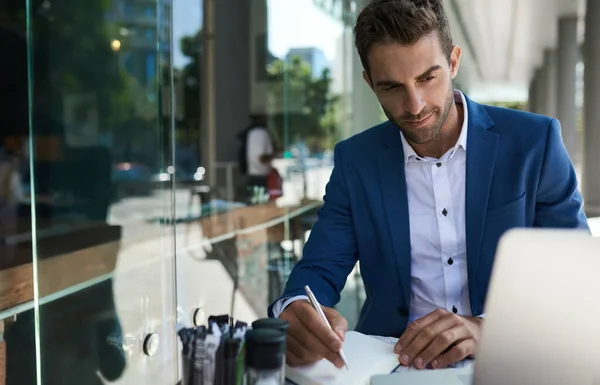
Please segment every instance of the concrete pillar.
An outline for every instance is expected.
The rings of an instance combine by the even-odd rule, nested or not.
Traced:
[[[544,100],[541,106],[541,113],[547,116],[554,117],[556,116],[557,76],[557,68],[556,64],[557,54],[555,50],[551,49],[546,49],[544,52],[544,60],[540,79],[541,83],[541,96]]]
[[[585,66],[584,79],[584,149],[582,182],[585,207],[588,216],[600,216],[600,107],[600,0],[587,0],[587,7],[585,25],[585,34],[584,57]]]
[[[576,67],[578,60],[577,30],[578,20],[577,14],[570,16],[564,16],[559,19],[557,71],[557,95],[556,116],[561,123],[562,129],[563,139],[572,159],[576,159],[577,144],[575,91],[576,93]]]
[[[537,80],[534,74],[529,84],[528,103],[528,111],[535,113],[537,112],[537,108],[536,104],[537,98],[536,94]]]
[[[544,68],[540,67],[535,70],[534,75],[534,90],[533,94],[534,98],[534,102],[533,104],[535,108],[534,112],[538,114],[546,114],[546,108],[545,110],[546,103],[547,83],[544,77]]]
[[[200,98],[201,120],[201,138],[200,143],[202,162],[207,171],[207,181],[209,185],[214,186],[216,182],[215,162],[216,160],[216,116],[215,106],[216,100],[215,90],[216,86],[215,81],[215,40],[214,36],[215,12],[215,0],[203,0],[203,16],[202,35],[203,49],[201,61],[202,61],[200,80],[201,95]]]
[[[255,1],[226,1],[214,0],[215,30],[215,94],[216,128],[215,136],[216,162],[236,162],[238,141],[236,136],[242,129],[248,125],[251,105],[250,73],[251,49],[249,43],[251,12],[252,6]]]
[[[350,34],[351,38],[350,49],[351,54],[348,55],[351,61],[352,81],[352,112],[351,117],[352,131],[353,135],[382,122],[384,116],[382,112],[381,107],[376,97],[370,88],[364,80],[362,75],[363,67],[358,54],[354,45],[352,34]],[[358,11],[365,7],[371,0],[357,0],[356,7]]]
[[[268,79],[266,70],[268,58],[268,23],[267,0],[254,0],[249,2],[252,4],[250,18],[250,31],[249,35],[250,55],[251,60],[249,61],[250,71],[250,108],[252,112],[261,113],[266,113],[267,109],[266,105],[267,101]]]
[[[379,103],[375,95],[363,78],[363,67],[358,54],[354,48],[352,56],[352,129],[353,133],[358,133],[382,122],[382,118],[383,114]]]

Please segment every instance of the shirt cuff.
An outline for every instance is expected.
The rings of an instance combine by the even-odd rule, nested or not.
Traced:
[[[273,316],[274,318],[278,318],[285,308],[294,301],[303,299],[308,301],[308,297],[305,295],[299,295],[293,297],[280,299],[274,304],[272,310]]]
[[[480,315],[475,318],[480,318],[485,319],[486,317],[486,313],[484,313]]]

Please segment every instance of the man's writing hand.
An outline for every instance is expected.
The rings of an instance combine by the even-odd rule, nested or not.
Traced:
[[[441,309],[437,309],[431,313],[409,324],[405,332],[399,339],[394,349],[399,356],[400,363],[405,366],[413,365],[418,369],[426,368],[429,364],[435,369],[447,367],[475,354],[479,339],[482,319],[473,317],[463,317]]]
[[[309,302],[304,300],[297,300],[288,305],[279,317],[289,322],[286,357],[287,362],[291,367],[312,363],[324,358],[330,361],[338,368],[342,368],[344,364],[339,354],[348,326],[347,321],[334,309],[326,307],[321,307],[333,330],[329,329]]]

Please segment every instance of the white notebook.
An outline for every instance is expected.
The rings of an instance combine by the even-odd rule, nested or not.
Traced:
[[[474,364],[474,360],[467,358],[452,365],[448,368],[460,369],[463,368],[472,367]],[[371,337],[379,340],[393,346],[397,343],[398,339],[394,337],[378,336],[371,336]],[[401,373],[415,371],[420,371],[412,366],[408,367],[404,366],[399,366],[395,369],[394,373]],[[429,368],[424,370],[430,370]]]
[[[398,357],[393,351],[393,345],[354,331],[346,332],[346,337],[342,347],[348,361],[349,371],[345,367],[340,370],[328,361],[324,359],[314,364],[293,368],[286,366],[286,377],[288,381],[300,385],[368,385],[371,377],[378,374],[390,374],[398,365]]]

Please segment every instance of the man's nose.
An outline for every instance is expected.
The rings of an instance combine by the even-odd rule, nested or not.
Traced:
[[[414,91],[408,91],[407,99],[405,109],[407,113],[414,116],[418,116],[421,112],[425,106],[425,104],[421,96],[418,92]]]

